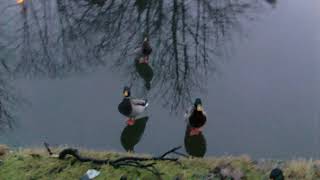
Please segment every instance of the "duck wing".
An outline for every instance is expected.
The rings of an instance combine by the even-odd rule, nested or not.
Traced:
[[[190,107],[186,110],[186,111],[184,115],[184,118],[187,119],[192,115],[193,110],[193,106],[192,106]]]
[[[136,117],[140,115],[140,114],[144,112],[148,105],[148,104],[147,100],[137,99],[131,99],[132,109],[132,111],[130,115],[132,117]]]
[[[131,99],[131,102],[133,106],[148,106],[148,101],[147,100],[139,99]]]

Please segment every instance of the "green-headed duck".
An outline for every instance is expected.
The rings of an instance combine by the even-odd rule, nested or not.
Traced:
[[[186,116],[188,123],[188,124],[191,128],[190,133],[190,135],[195,135],[199,134],[202,130],[201,128],[205,125],[206,121],[207,121],[206,114],[203,108],[201,99],[199,98],[198,97],[195,101],[193,106],[187,111],[185,116]]]
[[[125,87],[123,91],[123,98],[122,102],[118,105],[118,109],[121,114],[129,118],[127,121],[127,124],[130,125],[134,125],[135,121],[135,118],[141,114],[145,111],[148,105],[148,101],[143,99],[132,98],[131,95],[130,89],[129,87]]]

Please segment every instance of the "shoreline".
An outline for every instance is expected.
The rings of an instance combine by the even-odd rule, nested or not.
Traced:
[[[276,167],[282,168],[287,179],[307,180],[310,179],[320,179],[320,160],[304,159],[289,160],[285,161],[279,160],[253,160],[248,156],[226,156],[216,157],[192,158],[178,157],[178,163],[166,161],[149,160],[145,163],[154,163],[154,167],[162,174],[158,176],[142,168],[130,167],[122,167],[116,168],[107,164],[100,165],[89,162],[79,162],[76,158],[69,156],[62,160],[49,155],[48,151],[44,148],[33,148],[14,150],[7,149],[5,154],[1,154],[1,145],[0,148],[0,179],[11,179],[15,180],[32,179],[78,179],[84,175],[88,169],[96,169],[101,173],[94,179],[120,179],[126,177],[129,179],[204,179],[215,179],[217,169],[220,169],[225,176],[229,176],[235,179],[245,178],[247,180],[268,179],[270,171]],[[126,157],[133,157],[148,158],[152,157],[151,155],[131,153],[125,153],[105,151],[99,151],[79,149],[79,153],[83,156],[98,159],[108,159],[113,160]],[[62,148],[52,148],[53,154],[56,154],[62,150]],[[173,158],[178,156],[169,156]]]

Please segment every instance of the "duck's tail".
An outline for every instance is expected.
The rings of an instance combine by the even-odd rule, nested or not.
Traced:
[[[145,107],[147,108],[149,105],[149,103],[147,99],[145,101]]]

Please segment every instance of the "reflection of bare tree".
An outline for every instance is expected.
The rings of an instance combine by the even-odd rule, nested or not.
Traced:
[[[196,135],[190,136],[190,132],[191,128],[188,126],[187,125],[184,140],[184,144],[186,151],[190,156],[199,157],[204,157],[205,153],[206,155],[207,147],[206,138],[202,132]]]
[[[6,33],[5,28],[9,21],[1,21],[0,28],[0,82],[0,132],[5,129],[12,128],[14,123],[15,116],[14,115],[15,106],[17,103],[18,99],[15,94],[13,90],[14,88],[10,86],[9,80],[10,78],[10,68],[8,64],[7,65],[8,59],[5,58],[7,57],[13,57],[11,56],[7,56],[8,54],[7,49],[9,51],[16,48],[16,47],[12,48],[10,43],[6,42],[5,39],[11,40],[11,37]],[[11,7],[13,6],[8,6]]]
[[[0,83],[0,130],[4,129],[11,128],[13,127],[14,119],[14,113],[15,105],[17,104],[18,100],[14,93],[12,91],[13,88],[9,85],[5,79],[5,75],[3,74],[1,74]]]
[[[224,43],[232,38],[234,31],[238,31],[241,26],[241,20],[251,18],[253,12],[259,4],[257,0],[246,0],[242,1],[230,0],[223,1],[217,0],[156,0],[59,0],[53,1],[29,0],[27,4],[27,11],[17,23],[23,26],[15,28],[17,34],[13,44],[21,51],[21,58],[17,58],[14,63],[10,62],[13,72],[31,75],[39,75],[51,77],[58,77],[74,72],[80,72],[92,67],[104,65],[108,63],[114,67],[128,67],[128,64],[133,65],[132,53],[142,40],[144,35],[148,36],[154,49],[153,53],[150,59],[155,72],[155,77],[153,81],[153,94],[163,97],[170,103],[171,108],[184,107],[191,101],[192,92],[202,89],[203,85],[202,81],[209,72],[216,69],[217,57],[221,54]],[[110,59],[117,59],[111,63]]]

